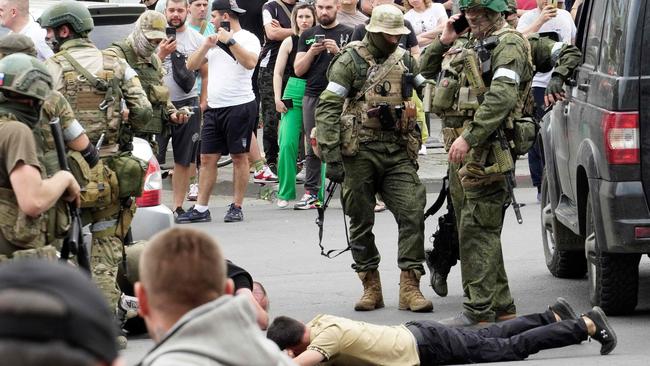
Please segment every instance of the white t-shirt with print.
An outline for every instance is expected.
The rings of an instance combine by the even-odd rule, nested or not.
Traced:
[[[559,40],[571,45],[576,36],[577,30],[573,19],[568,11],[561,9],[557,9],[557,15],[542,25],[538,31],[538,33],[549,32],[555,32],[559,34]],[[535,8],[525,13],[520,19],[518,23],[517,30],[521,31],[531,26],[539,16],[541,12],[539,8]],[[541,87],[545,88],[550,80],[552,75],[552,71],[545,73],[536,73],[533,79],[532,87]]]
[[[440,24],[448,19],[446,11],[443,5],[439,3],[433,3],[423,12],[418,12],[414,9],[410,9],[403,17],[410,22],[414,30],[416,35],[426,32],[432,31],[434,29]]]
[[[176,33],[176,51],[186,56],[186,59],[199,49],[204,41],[204,37],[195,30],[187,26],[186,25],[184,31]],[[172,67],[171,56],[167,56],[163,61],[163,66],[165,73],[163,80],[164,84],[169,88],[171,100],[175,102],[198,96],[197,82],[194,87],[189,93],[185,93],[174,80]]]
[[[227,53],[219,47],[215,46],[207,53],[206,57],[208,61],[208,95],[207,100],[209,108],[222,108],[244,104],[253,101],[255,97],[252,87],[251,81],[254,69],[248,70],[240,64]],[[261,50],[261,46],[259,40],[253,33],[243,29],[233,34],[234,39],[242,48],[259,56]]]

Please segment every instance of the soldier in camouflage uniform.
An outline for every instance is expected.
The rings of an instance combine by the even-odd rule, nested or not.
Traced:
[[[134,135],[145,139],[154,145],[153,135],[161,134],[166,127],[168,121],[179,124],[187,122],[189,109],[185,107],[179,112],[171,102],[169,90],[163,83],[163,75],[162,62],[154,52],[162,40],[166,38],[165,28],[167,24],[165,16],[159,12],[147,10],[137,20],[134,30],[126,39],[112,44],[105,52],[113,52],[117,57],[125,59],[128,63],[137,73],[143,88],[146,92],[148,98],[152,105],[153,115],[150,121]],[[153,151],[158,151],[157,146]]]
[[[443,136],[449,153],[451,194],[457,215],[463,288],[465,294],[464,311],[457,316],[442,322],[448,325],[465,326],[515,317],[516,309],[509,288],[503,261],[500,238],[505,210],[510,200],[504,173],[513,169],[510,151],[503,151],[504,128],[513,129],[513,121],[521,116],[524,100],[529,93],[533,72],[529,44],[525,37],[508,27],[501,13],[507,9],[506,0],[460,0],[460,6],[470,24],[468,37],[461,37],[454,31],[453,24],[460,15],[451,17],[441,35],[424,52],[421,62],[425,76],[432,76],[441,71],[432,102],[432,109],[444,119]],[[509,161],[503,156],[510,157],[510,167],[502,163]],[[534,139],[534,128],[528,139]]]
[[[549,38],[542,37],[538,34],[532,34],[527,36],[531,52],[531,59],[536,72],[548,72],[553,70],[553,77],[546,90],[546,99],[549,105],[564,99],[563,85],[581,61],[581,52],[577,47],[561,42],[557,42]],[[426,261],[430,268],[431,276],[430,283],[436,293],[443,297],[447,295],[447,276],[449,272],[451,263],[455,263],[455,258],[450,258],[442,261],[439,259]],[[452,199],[454,207],[462,205],[462,188],[455,172],[457,167],[451,173],[450,189],[452,193]],[[516,29],[517,20],[516,11],[516,0],[508,0],[508,9],[503,13],[506,20],[512,29]],[[440,65],[436,66],[435,62],[428,60],[422,63],[422,74],[428,78],[434,78]],[[456,122],[456,118],[447,116],[443,112],[442,117],[443,127],[452,127]],[[533,117],[532,105],[526,103],[521,115]],[[436,268],[436,264],[440,265],[443,262],[442,268]],[[460,213],[456,210],[456,216]],[[529,94],[528,98],[533,98]]]
[[[332,62],[327,75],[330,83],[321,95],[316,112],[317,138],[322,158],[327,164],[327,175],[330,180],[343,183],[343,200],[345,212],[350,218],[350,241],[354,262],[353,266],[362,281],[365,293],[355,305],[355,310],[373,310],[384,306],[378,269],[380,258],[372,231],[374,220],[375,193],[381,193],[387,207],[394,215],[398,224],[398,265],[401,270],[399,298],[399,308],[414,311],[432,311],[432,302],[425,299],[419,289],[419,281],[424,272],[424,233],[423,212],[426,199],[425,190],[417,174],[417,154],[421,144],[420,130],[416,128],[415,105],[411,100],[413,89],[421,85],[424,81],[413,58],[398,46],[399,37],[410,32],[404,25],[402,12],[392,5],[382,5],[374,8],[370,22],[366,27],[368,33],[362,41],[350,43]]]
[[[0,105],[0,262],[9,258],[20,258],[33,257],[56,258],[56,248],[51,245],[66,234],[70,221],[66,204],[60,198],[73,202],[79,202],[80,188],[73,175],[64,171],[59,171],[48,177],[35,137],[39,124],[41,105],[51,91],[52,80],[46,67],[34,57],[23,54],[15,54],[3,58],[0,62],[0,90],[3,96]]]
[[[47,30],[47,38],[57,53],[46,62],[53,79],[53,88],[61,92],[68,100],[92,142],[104,138],[100,151],[102,170],[102,187],[111,189],[111,193],[103,199],[95,202],[82,210],[83,221],[92,223],[91,230],[93,237],[91,253],[91,268],[94,279],[106,297],[112,310],[116,308],[120,293],[116,285],[117,268],[122,256],[122,245],[135,210],[135,200],[131,198],[141,193],[142,185],[139,178],[144,176],[146,163],[138,160],[131,155],[133,133],[145,127],[152,117],[152,109],[135,71],[123,60],[110,53],[100,51],[88,40],[88,33],[95,27],[87,7],[74,1],[61,1],[45,10],[37,22]],[[128,113],[128,120],[122,119]]]

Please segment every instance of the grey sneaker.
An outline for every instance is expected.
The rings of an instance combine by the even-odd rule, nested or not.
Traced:
[[[462,312],[453,317],[441,320],[439,323],[450,327],[471,327],[484,326],[493,322],[485,321],[479,321],[475,320],[466,314],[465,312]]]
[[[234,203],[232,203],[228,206],[228,210],[224,218],[224,222],[228,223],[231,222],[238,222],[243,221],[244,217],[243,212],[241,207],[236,207]]]
[[[549,309],[560,317],[561,320],[566,320],[577,319],[578,317],[574,310],[566,300],[562,297],[558,297],[555,303],[549,306]]]

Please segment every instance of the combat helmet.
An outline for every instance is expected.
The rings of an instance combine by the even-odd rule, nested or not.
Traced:
[[[76,1],[68,0],[64,0],[47,8],[37,20],[42,28],[54,28],[66,24],[72,27],[75,32],[79,34],[86,34],[94,29],[94,23],[92,17],[87,7]]]
[[[477,7],[481,7],[492,10],[497,13],[501,13],[507,10],[508,8],[507,0],[460,0],[459,3],[460,10],[465,11],[465,10]]]
[[[410,31],[404,24],[404,17],[402,11],[392,4],[383,4],[375,7],[372,12],[370,22],[364,27],[368,32],[375,33],[384,33],[392,35],[405,35],[410,33]]]
[[[16,53],[0,59],[0,91],[7,91],[43,101],[45,100],[52,90],[52,79],[45,65],[35,57],[20,53]]]

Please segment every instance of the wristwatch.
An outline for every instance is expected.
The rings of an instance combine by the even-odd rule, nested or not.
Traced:
[[[227,46],[230,47],[236,44],[237,43],[235,39],[234,38],[230,38],[226,43]]]

